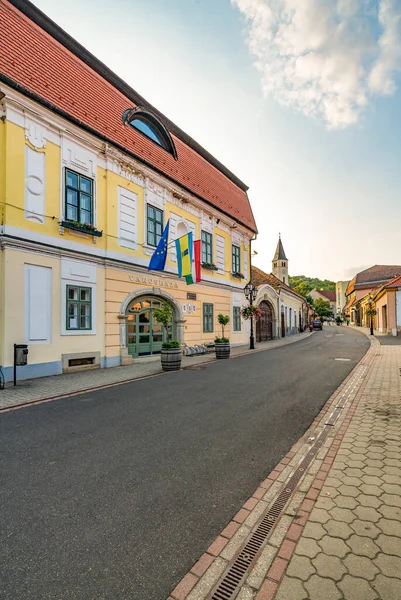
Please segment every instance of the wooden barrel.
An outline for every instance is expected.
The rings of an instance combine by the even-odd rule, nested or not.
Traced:
[[[168,349],[161,349],[161,364],[163,370],[168,371],[180,370],[181,366],[182,354],[181,348],[172,348]]]
[[[230,356],[230,343],[215,343],[215,347],[216,357],[218,359],[228,359]]]

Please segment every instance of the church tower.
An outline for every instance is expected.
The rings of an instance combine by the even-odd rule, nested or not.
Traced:
[[[279,238],[277,246],[274,257],[272,263],[272,273],[285,284],[289,285],[288,272],[288,260],[285,253],[281,239],[281,235],[279,233]]]

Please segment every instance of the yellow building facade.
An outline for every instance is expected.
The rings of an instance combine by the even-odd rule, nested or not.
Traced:
[[[18,370],[20,379],[84,369],[125,365],[160,352],[164,334],[153,318],[153,311],[166,299],[175,307],[171,336],[188,346],[211,342],[220,332],[216,315],[223,313],[231,316],[227,333],[233,345],[246,343],[249,334],[239,312],[244,301],[243,288],[249,278],[250,244],[254,231],[152,168],[7,85],[0,82],[1,111],[0,132],[0,204],[1,218],[0,241],[0,361],[7,381],[12,378],[13,343],[27,343],[29,351],[28,365]],[[188,232],[202,240],[203,269],[201,283],[190,285],[178,277],[174,240]],[[148,265],[161,231],[169,220],[170,226],[169,246],[165,270],[161,272],[148,272]],[[77,218],[77,197],[80,213]]]

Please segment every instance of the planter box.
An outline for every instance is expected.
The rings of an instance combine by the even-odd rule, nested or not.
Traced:
[[[62,221],[60,224],[61,227],[72,230],[92,235],[96,237],[102,237],[103,233],[103,232],[96,229],[91,228],[84,225],[77,225],[71,222],[67,221]]]
[[[181,348],[175,348],[163,349],[162,347],[161,354],[161,363],[163,371],[169,371],[180,370],[181,366],[182,357],[182,353]]]
[[[240,279],[244,279],[244,275],[240,273],[231,273],[232,277],[234,277]]]
[[[228,359],[230,356],[230,343],[220,343],[216,342],[215,344],[215,348],[216,358],[219,359]]]
[[[201,266],[202,269],[213,270],[211,271],[216,271],[219,269],[214,265],[213,265],[206,263],[202,263]]]

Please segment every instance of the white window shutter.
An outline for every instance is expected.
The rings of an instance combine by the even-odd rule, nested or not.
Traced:
[[[217,234],[216,237],[216,265],[219,271],[224,271],[225,267],[225,238]]]
[[[25,264],[25,339],[27,343],[51,343],[52,305],[52,269],[35,265]]]
[[[133,192],[119,186],[118,192],[119,196],[118,200],[119,220],[119,230],[118,234],[119,240],[119,245],[136,250],[137,248],[137,210],[138,196]]]
[[[245,280],[248,281],[248,263],[249,253],[248,249],[245,249],[244,252],[244,274],[243,272]]]

